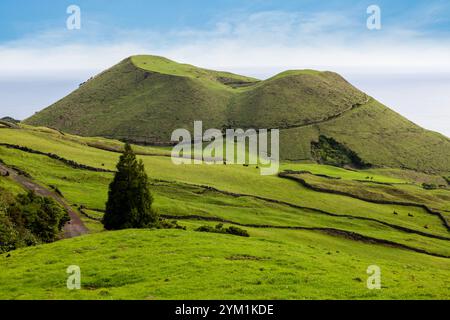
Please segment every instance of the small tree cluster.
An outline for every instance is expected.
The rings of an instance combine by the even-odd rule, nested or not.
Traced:
[[[67,211],[52,199],[38,196],[33,193],[21,194],[15,197],[4,190],[1,190],[0,205],[0,252],[6,252],[21,247],[33,245],[41,243],[48,243],[57,240],[63,227],[70,219]]]

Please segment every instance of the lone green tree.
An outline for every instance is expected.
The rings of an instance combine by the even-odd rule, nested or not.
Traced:
[[[121,156],[117,166],[117,172],[109,187],[108,200],[106,204],[106,211],[102,221],[106,230],[115,230],[131,228],[142,228],[155,226],[158,221],[157,215],[152,209],[153,198],[148,187],[148,177],[145,172],[142,160],[138,161],[130,145],[126,143],[124,152]]]

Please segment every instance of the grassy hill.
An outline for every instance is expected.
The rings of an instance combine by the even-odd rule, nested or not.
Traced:
[[[280,136],[280,147],[285,159],[313,159],[309,141],[318,141],[320,136],[330,137],[352,150],[365,162],[373,165],[416,170],[428,172],[448,172],[450,167],[450,140],[443,135],[421,128],[374,100],[326,123],[284,130]]]
[[[283,231],[275,233],[269,230],[250,230],[252,237],[247,239],[224,235],[208,234],[190,231],[156,230],[128,230],[117,232],[100,233],[62,241],[48,245],[18,250],[9,257],[0,256],[2,271],[0,275],[0,299],[169,299],[307,299],[413,299],[448,298],[448,274],[449,262],[441,258],[422,256],[418,259],[417,255],[390,248],[381,248],[373,245],[356,243],[350,240],[339,239],[309,231]],[[383,289],[369,291],[366,287],[366,268],[375,262],[383,267]],[[74,264],[81,267],[82,290],[69,291],[66,287],[66,267]]]
[[[233,92],[231,87],[219,81],[255,81],[255,80],[226,73],[213,72],[175,63],[159,57],[135,57],[127,59],[83,84],[80,88],[65,98],[29,119],[25,122],[34,125],[38,124],[57,128],[67,132],[88,136],[101,136],[132,140],[136,142],[160,144],[169,143],[172,131],[176,128],[192,129],[194,120],[203,119],[205,127],[221,127],[226,121],[227,104]]]
[[[319,143],[324,137],[359,157],[363,163],[381,167],[407,168],[432,173],[440,172],[446,175],[450,172],[450,140],[445,136],[422,129],[358,90],[336,73],[310,70],[287,71],[264,81],[225,72],[208,70],[174,62],[165,58],[152,56],[133,56],[87,81],[71,94],[26,120],[27,124],[51,127],[81,136],[99,136],[156,145],[169,144],[173,129],[184,128],[192,131],[194,120],[202,120],[205,128],[281,128],[280,144],[281,158],[287,160],[315,160],[321,163],[335,164],[348,156],[341,155],[338,161],[330,155],[337,152]],[[312,150],[312,145],[317,145],[319,152]],[[355,166],[355,162],[346,163]]]
[[[283,162],[280,170],[290,172],[287,176],[261,176],[255,166],[229,165],[174,166],[164,147],[134,146],[146,168],[155,200],[154,209],[162,216],[176,220],[188,230],[128,230],[117,232],[105,232],[98,220],[102,217],[110,181],[123,144],[119,141],[102,138],[79,137],[50,129],[20,125],[20,129],[0,128],[0,159],[8,166],[25,172],[37,183],[47,188],[56,188],[81,217],[91,234],[46,245],[21,249],[0,256],[0,298],[9,299],[168,299],[173,298],[260,299],[448,299],[450,257],[449,206],[450,192],[441,176],[414,172],[408,170],[372,168],[364,170],[352,170],[319,164]],[[220,222],[245,229],[251,234],[248,238],[193,231],[201,225],[215,225]],[[82,273],[82,290],[70,291],[65,288],[67,266],[80,265]],[[366,289],[367,267],[376,264],[382,269],[382,289],[374,291]],[[9,177],[0,177],[0,186],[14,193],[26,192]],[[435,190],[423,190],[422,181],[442,186]],[[73,160],[71,164],[60,159]]]

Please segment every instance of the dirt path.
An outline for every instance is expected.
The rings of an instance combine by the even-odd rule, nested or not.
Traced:
[[[31,179],[17,173],[17,171],[10,168],[0,163],[0,173],[3,174],[8,173],[10,178],[21,185],[27,190],[32,191],[40,196],[48,197],[52,198],[64,207],[67,211],[69,215],[71,220],[64,226],[64,238],[70,238],[82,235],[88,233],[89,231],[84,224],[75,210],[67,204],[67,202],[60,196],[54,192],[49,190],[38,184]]]

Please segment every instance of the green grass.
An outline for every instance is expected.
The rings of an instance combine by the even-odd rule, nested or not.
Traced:
[[[277,177],[263,177],[255,167],[245,167],[237,165],[222,165],[174,166],[169,158],[163,157],[155,157],[141,156],[151,178],[183,182],[191,184],[208,185],[226,191],[248,194],[284,201],[300,205],[317,208],[336,213],[345,213],[361,215],[360,211],[373,212],[373,214],[364,216],[379,217],[381,211],[391,219],[393,208],[389,206],[374,205],[356,201],[340,196],[318,194],[305,189],[294,182],[286,181]],[[50,135],[50,144],[46,136],[38,135],[34,132],[18,130],[12,130],[1,139],[8,139],[8,141],[20,140],[27,146],[36,149],[54,153],[81,163],[97,167],[104,163],[104,168],[113,169],[118,158],[118,154],[80,145],[74,142],[67,142],[63,140],[55,140]],[[353,179],[366,177],[366,172],[358,172],[325,166],[322,172],[326,174],[335,174]],[[282,165],[281,169],[301,169],[314,170],[314,165],[300,165],[289,164]],[[370,174],[380,181],[389,182],[403,182],[398,180],[385,176]],[[83,178],[78,178],[74,181],[82,181],[87,173],[74,170]],[[39,168],[36,174],[42,173],[43,168]],[[26,168],[26,162],[24,158],[22,167]],[[98,189],[98,185],[93,185],[92,190]],[[12,156],[15,161],[21,157]],[[45,176],[50,176],[52,172],[47,172]],[[66,185],[70,188],[71,181]],[[64,166],[59,170],[65,171]],[[65,177],[62,171],[60,176]],[[102,178],[106,182],[108,178]],[[111,175],[102,174],[106,177]],[[323,166],[316,166],[317,169]],[[23,154],[19,152],[15,154]]]
[[[2,188],[7,190],[14,194],[18,194],[26,192],[25,191],[21,186],[9,178],[7,177],[0,177],[0,193]]]
[[[379,201],[402,202],[424,204],[431,208],[443,209],[447,208],[450,200],[450,189],[428,190],[424,190],[421,186],[416,184],[390,185],[379,184],[380,179],[368,180],[364,179],[365,182],[340,179],[339,180],[326,178],[313,175],[306,173],[300,174],[289,174],[289,176],[302,179],[311,186],[326,190],[342,192],[351,195],[364,199]]]
[[[278,128],[283,129],[295,126],[299,126],[323,120],[341,113],[351,108],[355,103],[363,103],[368,100],[366,95],[352,86],[337,74],[329,72],[296,72],[292,71],[282,73],[236,95],[230,106],[229,117],[237,127],[252,128]]]
[[[74,169],[70,168],[58,161],[42,156],[25,153],[24,152],[0,147],[0,157],[3,157],[6,164],[14,165],[24,170],[40,183],[48,186],[52,185],[58,187],[64,196],[74,204],[84,204],[90,206],[94,206],[103,205],[106,200],[106,196],[105,192],[108,185],[113,176],[111,173],[100,173]]]
[[[89,229],[89,233],[94,234],[92,233],[97,233],[105,231],[102,223],[101,222],[90,219],[84,216],[81,216],[81,219],[86,227]]]
[[[450,282],[448,278],[449,260],[445,259],[419,255],[399,250],[364,244],[307,231],[250,230],[251,238],[186,231],[164,230],[155,231],[135,230],[101,233],[15,251],[8,257],[0,254],[0,287],[0,299],[175,299],[309,299],[438,299],[448,299]],[[71,291],[66,288],[66,268],[70,265],[78,265],[81,269],[81,279],[82,289]],[[370,290],[366,289],[367,267],[375,264],[381,268],[382,290]]]
[[[207,192],[203,189],[192,185],[192,183],[211,185],[225,191],[244,192],[257,196],[315,208],[341,215],[348,214],[358,217],[366,217],[417,230],[448,237],[448,232],[437,217],[429,214],[420,208],[374,204],[342,196],[317,193],[302,187],[296,182],[274,177],[261,177],[256,169],[239,166],[218,166],[214,171],[212,166],[184,166],[177,169],[178,178],[162,175],[176,172],[169,158],[153,157],[144,157],[144,161],[165,160],[161,163],[157,162],[146,166],[152,178],[168,178],[179,183],[153,183],[152,190],[155,195],[155,209],[162,214],[173,215],[198,215],[218,217],[246,224],[269,224],[279,226],[332,227],[381,239],[385,239],[441,254],[450,255],[446,241],[427,238],[394,230],[381,224],[339,217],[332,217],[307,210],[294,209],[284,205],[278,205],[251,198],[237,198],[214,192]],[[55,160],[46,157],[0,147],[0,155],[7,164],[13,164],[25,170],[42,184],[56,186],[72,204],[83,205],[89,208],[103,209],[106,201],[108,185],[112,178],[112,174],[92,172],[69,168]],[[265,193],[262,187],[263,183],[269,185],[270,193]],[[232,180],[226,180],[227,184],[214,183],[226,177]],[[207,176],[213,183],[202,182],[203,175]],[[414,213],[414,218],[408,217],[408,213]],[[246,183],[238,180],[239,175]],[[394,210],[399,215],[393,215]],[[160,173],[155,177],[154,172]],[[423,229],[426,224],[428,229]]]
[[[261,176],[256,166],[228,165],[195,165],[175,166],[169,157],[153,154],[168,152],[165,148],[139,147],[140,156],[151,179],[151,189],[155,199],[154,207],[160,214],[180,216],[179,223],[188,227],[188,231],[171,230],[106,232],[101,223],[83,216],[83,220],[92,234],[78,238],[12,252],[10,257],[1,254],[0,299],[180,299],[184,298],[233,299],[417,299],[448,299],[449,286],[448,273],[450,260],[393,247],[365,243],[316,231],[276,229],[281,226],[298,226],[310,228],[332,228],[394,242],[432,253],[450,256],[448,241],[400,231],[375,221],[360,220],[356,217],[373,219],[433,235],[450,237],[450,233],[437,217],[417,207],[377,204],[348,197],[312,191],[296,182],[275,176]],[[101,213],[90,209],[104,209],[108,186],[114,174],[75,169],[47,157],[0,146],[0,157],[6,164],[16,166],[26,171],[41,185],[56,185],[71,205],[85,205],[88,215],[101,218]],[[413,195],[422,202],[431,201],[445,209],[448,190],[423,190],[418,186],[423,179],[436,179],[425,174],[415,175],[408,171],[377,169],[357,171],[308,163],[286,162],[281,165],[282,170],[302,170],[342,178],[337,181],[306,174],[313,183],[332,183],[327,187],[342,188],[350,192],[370,191],[404,200]],[[36,150],[53,153],[89,166],[113,169],[120,154],[89,146],[88,142],[96,142],[109,149],[121,149],[122,143],[101,138],[84,138],[61,134],[51,129],[27,127],[19,130],[1,129],[0,143],[20,144]],[[192,215],[223,218],[240,224],[269,225],[273,228],[241,227],[249,231],[251,238],[193,232],[198,226],[218,223],[184,219]],[[65,290],[65,268],[76,263],[82,268],[83,291]],[[366,268],[374,263],[382,268],[383,290],[370,292],[365,286]],[[388,186],[357,182],[373,176],[373,181],[394,184]],[[10,189],[17,187],[4,178],[0,178],[0,185]],[[316,208],[339,216],[333,216],[316,212]],[[229,192],[250,195],[240,197],[232,196]],[[313,208],[309,209],[295,208],[287,204]],[[214,187],[221,191],[210,190],[203,186]]]
[[[147,71],[155,72],[168,75],[185,77],[200,80],[208,86],[217,87],[224,89],[232,89],[232,87],[227,86],[226,83],[237,83],[242,82],[251,84],[259,82],[259,80],[254,78],[238,75],[227,72],[222,72],[200,68],[187,64],[180,64],[163,57],[144,55],[140,55],[131,57],[131,61],[135,66]]]
[[[280,149],[284,159],[295,160],[306,160],[311,159],[310,141],[318,141],[319,135],[330,137],[354,151],[360,158],[378,168],[383,167],[410,169],[440,175],[450,170],[450,139],[440,134],[423,129],[372,99],[370,102],[351,111],[345,113],[341,116],[321,124],[284,130],[280,134]]]
[[[394,177],[390,176],[386,174],[378,173],[380,171],[372,169],[368,170],[350,170],[343,168],[326,165],[321,165],[314,163],[283,163],[280,167],[280,171],[290,170],[295,171],[308,171],[314,174],[319,174],[326,175],[331,177],[338,178],[345,180],[364,180],[378,182],[389,183],[393,183],[398,184],[411,182],[411,180],[407,180]]]
[[[422,230],[425,224],[437,225],[436,230],[440,232],[447,232],[443,227],[439,226],[437,217],[431,215],[419,208],[374,204],[338,195],[321,194],[307,189],[295,182],[272,176],[261,176],[258,170],[253,167],[245,167],[237,165],[194,165],[177,166],[173,165],[170,158],[141,156],[150,177],[169,181],[176,181],[189,184],[205,185],[214,187],[224,191],[251,195],[288,202],[297,205],[319,209],[338,214],[347,214],[364,217],[382,219],[390,223],[398,223],[414,229]],[[89,207],[102,208],[106,198],[106,188],[111,175],[106,173],[95,173],[92,182],[87,183],[87,179],[92,173],[74,169],[75,177],[67,177],[67,167],[43,156],[38,156],[34,158],[59,165],[59,169],[45,169],[48,164],[42,164],[32,171],[30,164],[36,162],[27,160],[28,155],[18,151],[1,148],[2,152],[0,156],[7,162],[29,170],[31,174],[48,185],[52,184],[57,186],[73,203],[81,202]],[[106,168],[112,167],[116,160],[117,154],[111,153],[111,159],[104,158]],[[409,213],[415,214],[411,221],[404,221],[403,217]],[[90,156],[84,160],[92,166],[96,158]],[[83,157],[74,155],[72,159],[85,164]],[[51,177],[57,175],[58,179],[64,180],[60,183]],[[399,217],[392,214],[394,210],[400,213]],[[107,152],[94,150],[92,152],[108,153]]]

